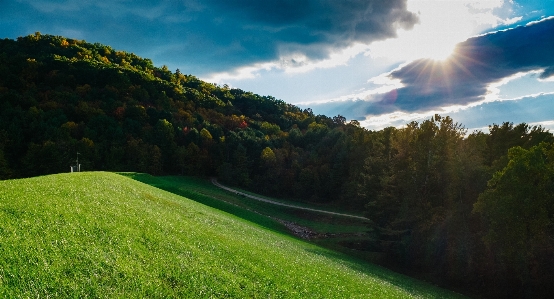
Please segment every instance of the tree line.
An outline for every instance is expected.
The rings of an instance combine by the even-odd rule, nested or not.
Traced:
[[[489,126],[489,133],[475,132],[468,134],[465,128],[448,117],[437,115],[428,120],[409,123],[404,127],[370,131],[341,116],[330,117],[314,113],[271,97],[204,82],[191,75],[154,66],[151,60],[107,46],[38,33],[13,40],[0,40],[0,179],[17,178],[69,171],[78,153],[84,170],[139,171],[156,175],[177,174],[218,177],[220,181],[264,194],[321,203],[332,203],[351,210],[365,210],[371,221],[371,250],[382,252],[387,265],[427,273],[444,284],[495,297],[545,297],[553,291],[550,283],[554,278],[554,136],[540,127],[506,122]]]

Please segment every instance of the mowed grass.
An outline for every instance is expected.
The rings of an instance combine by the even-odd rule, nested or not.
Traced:
[[[302,210],[280,206],[237,195],[214,186],[209,180],[200,178],[185,176],[153,176],[143,173],[121,173],[124,175],[158,188],[180,195],[248,220],[280,232],[291,233],[281,224],[274,219],[279,219],[295,223],[324,236],[311,239],[310,242],[326,248],[342,252],[350,256],[359,258],[366,261],[379,262],[383,253],[373,252],[371,246],[363,245],[371,243],[370,224],[365,220]],[[317,209],[334,211],[334,207],[325,205],[316,205],[266,197],[271,200],[287,204]],[[349,213],[343,209],[342,213]],[[238,188],[242,192],[247,192]]]
[[[369,264],[355,263],[344,256],[285,236],[277,232],[179,196],[113,173],[96,172],[88,173],[61,174],[20,180],[0,181],[0,298],[45,298],[49,297],[96,298],[366,298],[444,298],[460,296],[453,293]]]
[[[196,201],[250,220],[259,223],[265,221],[264,226],[275,227],[267,223],[267,217],[260,217],[260,215],[269,216],[301,225],[307,227],[316,232],[321,233],[356,233],[368,231],[368,221],[354,218],[350,218],[303,210],[276,205],[237,195],[214,186],[209,180],[199,178],[183,176],[164,176],[156,177],[142,173],[121,173],[134,179],[170,192],[191,198]],[[335,208],[322,205],[316,205],[265,197],[270,200],[286,204],[316,209],[327,210],[335,212]],[[240,189],[236,189],[242,192],[260,196]],[[250,215],[247,211],[256,211]],[[339,212],[349,214],[345,210]]]

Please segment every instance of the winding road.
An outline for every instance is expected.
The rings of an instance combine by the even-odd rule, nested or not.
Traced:
[[[274,201],[268,199],[253,195],[248,194],[225,186],[219,183],[216,178],[212,178],[211,181],[214,185],[222,189],[226,190],[235,194],[243,196],[263,202],[270,203],[270,204],[282,206],[296,209],[305,210],[314,212],[327,214],[344,217],[360,219],[365,220],[370,220],[365,217],[347,214],[339,213],[328,211],[309,208],[293,205],[283,203]]]

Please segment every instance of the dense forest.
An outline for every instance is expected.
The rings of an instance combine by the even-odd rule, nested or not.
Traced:
[[[491,124],[489,133],[470,132],[449,117],[437,115],[420,123],[412,122],[403,127],[371,131],[339,115],[332,117],[319,115],[271,97],[204,82],[191,75],[154,66],[150,60],[100,44],[37,33],[16,40],[0,39],[0,179],[9,179],[69,171],[77,156],[84,170],[136,171],[154,174],[180,174],[218,177],[220,181],[264,194],[319,203],[332,203],[351,210],[365,210],[371,221],[371,250],[384,253],[386,264],[399,269],[429,274],[438,283],[490,297],[548,297],[554,289],[554,136],[540,127],[511,123]]]

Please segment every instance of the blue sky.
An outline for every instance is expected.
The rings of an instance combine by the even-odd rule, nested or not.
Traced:
[[[413,120],[425,119],[436,113],[451,116],[471,130],[506,121],[540,124],[554,130],[554,50],[554,17],[554,1],[524,0],[283,0],[268,1],[248,0],[178,0],[154,1],[101,0],[95,1],[60,0],[0,0],[0,38],[15,38],[37,32],[63,36],[106,44],[153,60],[154,64],[197,76],[209,82],[223,84],[264,95],[270,95],[305,108],[311,107],[315,113],[333,116],[340,114],[371,129],[402,125]]]

